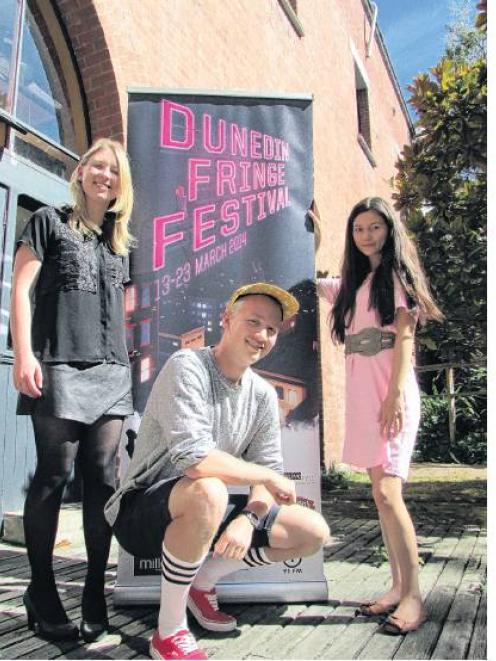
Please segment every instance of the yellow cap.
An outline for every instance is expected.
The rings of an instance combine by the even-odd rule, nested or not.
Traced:
[[[299,303],[295,297],[285,290],[271,283],[258,282],[241,286],[231,296],[228,305],[230,307],[240,298],[249,295],[266,295],[276,300],[281,306],[283,314],[283,322],[296,315],[299,309]]]

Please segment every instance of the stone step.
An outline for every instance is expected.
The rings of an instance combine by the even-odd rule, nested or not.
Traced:
[[[82,525],[82,521],[81,508],[80,504],[63,504],[60,512],[58,528],[55,546],[69,544],[81,535]],[[4,529],[2,538],[2,542],[25,546],[25,542],[23,522],[23,513],[20,509],[19,511],[4,512]]]

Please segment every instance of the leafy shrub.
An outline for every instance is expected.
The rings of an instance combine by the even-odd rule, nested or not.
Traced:
[[[455,460],[464,463],[485,463],[487,459],[487,410],[486,395],[487,371],[485,367],[461,369],[457,375],[457,381],[462,383],[456,394],[456,432],[454,445],[450,446],[449,437],[448,404],[446,395],[438,390],[434,384],[431,395],[422,394],[422,416],[417,441],[415,456],[417,460],[449,462]]]

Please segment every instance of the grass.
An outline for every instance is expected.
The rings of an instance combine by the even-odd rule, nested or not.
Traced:
[[[473,523],[486,526],[487,467],[451,464],[418,463],[412,464],[409,479],[404,488],[405,501],[415,521],[421,519]],[[375,518],[377,514],[371,495],[369,479],[367,473],[357,472],[342,465],[329,472],[322,480],[323,506],[337,513],[354,511],[357,517]]]

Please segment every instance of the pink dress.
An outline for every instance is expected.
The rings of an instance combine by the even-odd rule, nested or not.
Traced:
[[[379,421],[380,407],[387,394],[393,366],[393,349],[386,349],[373,356],[366,356],[357,353],[349,354],[346,358],[345,437],[342,461],[359,469],[364,469],[381,465],[386,473],[394,475],[406,480],[408,476],[409,465],[417,433],[420,416],[420,394],[414,371],[413,357],[404,388],[405,414],[403,430],[397,436],[388,437],[381,432]],[[369,309],[369,296],[372,277],[371,272],[357,292],[355,314],[345,334],[355,334],[367,327],[375,327],[390,331],[395,331],[395,324],[381,326],[379,317],[374,309]],[[318,292],[333,304],[340,288],[340,278],[318,279]],[[408,309],[406,294],[397,276],[393,274],[394,284],[395,310],[402,308]]]

